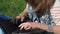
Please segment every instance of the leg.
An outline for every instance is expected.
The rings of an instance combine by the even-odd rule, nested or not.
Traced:
[[[0,34],[5,34],[5,33],[1,27],[0,28]]]
[[[0,14],[0,22],[5,21],[13,19],[9,17],[2,14]]]
[[[0,27],[2,27],[4,31],[8,34],[10,34],[17,28],[17,24],[13,24],[8,21],[12,19],[13,18],[10,18],[4,15],[0,14]],[[2,29],[1,30],[2,32]]]

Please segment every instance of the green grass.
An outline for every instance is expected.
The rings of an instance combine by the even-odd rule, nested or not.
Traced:
[[[0,14],[3,14],[7,16],[14,17],[18,15],[20,14],[18,13],[20,13],[24,10],[25,6],[25,1],[23,0],[0,0]]]

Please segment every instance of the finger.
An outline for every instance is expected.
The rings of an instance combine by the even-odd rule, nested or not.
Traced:
[[[23,23],[18,26],[19,27],[20,27],[26,24],[27,23]]]
[[[27,29],[29,26],[26,25],[24,28],[25,29]]]
[[[22,17],[21,20],[22,22],[24,19],[24,17]]]
[[[17,16],[16,19],[20,19],[20,16]]]
[[[25,29],[27,30],[32,29],[30,28],[32,27],[28,27],[28,28]]]
[[[23,29],[25,24],[23,23],[18,26],[20,29],[21,31]]]
[[[25,27],[23,26],[21,26],[20,29],[21,30]]]
[[[20,27],[24,25],[23,23],[18,26],[19,27]]]

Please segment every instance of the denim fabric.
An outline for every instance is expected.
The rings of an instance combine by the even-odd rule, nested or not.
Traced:
[[[5,21],[12,19],[11,18],[2,14],[0,14],[0,23],[4,22]],[[0,34],[5,34],[2,28],[0,26]]]
[[[0,27],[0,34],[6,34],[4,32]]]
[[[2,14],[0,14],[0,21],[4,21],[12,19],[11,18]]]

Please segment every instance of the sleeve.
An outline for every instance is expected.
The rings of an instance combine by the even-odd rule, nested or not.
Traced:
[[[46,12],[44,22],[45,20],[45,22],[48,26],[48,32],[53,32],[53,30],[52,30],[55,25],[55,22],[54,22],[51,14],[49,9],[47,9]]]
[[[47,10],[47,16],[46,14],[47,18],[48,28],[48,32],[53,32],[53,27],[56,25],[54,21],[53,20],[52,16],[50,12],[50,9]]]

